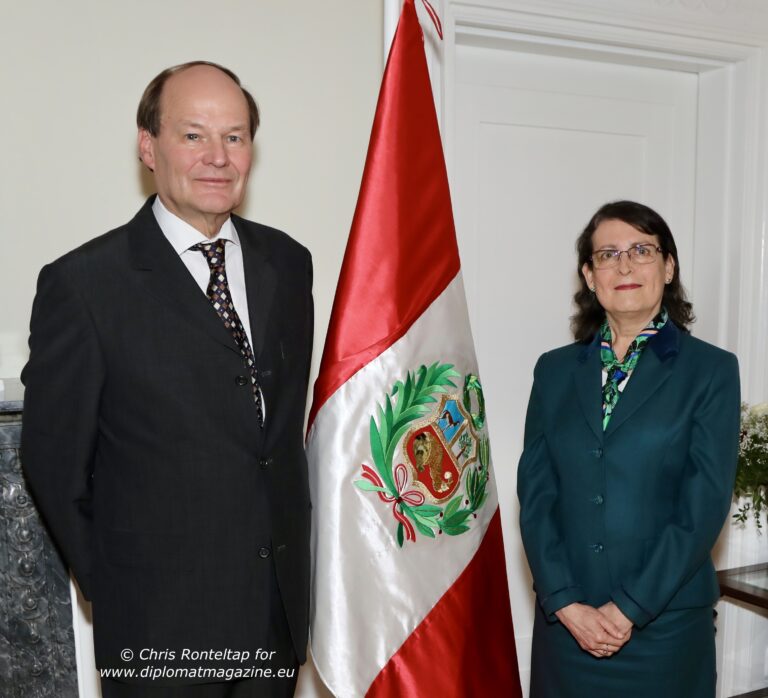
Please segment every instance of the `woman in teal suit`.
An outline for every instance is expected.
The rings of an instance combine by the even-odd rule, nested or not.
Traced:
[[[716,681],[713,611],[719,590],[710,553],[729,511],[737,457],[740,401],[737,357],[691,336],[687,327],[695,319],[680,282],[678,254],[670,229],[658,214],[641,204],[621,200],[601,207],[577,240],[581,288],[576,294],[575,343],[546,353],[537,362],[526,422],[524,449],[518,469],[521,532],[537,595],[532,652],[531,698],[714,698]]]

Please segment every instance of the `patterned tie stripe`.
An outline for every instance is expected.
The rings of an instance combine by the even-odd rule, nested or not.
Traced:
[[[210,270],[210,278],[207,290],[207,294],[214,308],[226,327],[230,331],[250,373],[254,397],[256,404],[259,426],[264,427],[264,415],[262,401],[262,395],[254,355],[246,332],[232,301],[225,268],[225,240],[221,239],[210,243],[200,243],[191,248],[202,252],[208,263]]]

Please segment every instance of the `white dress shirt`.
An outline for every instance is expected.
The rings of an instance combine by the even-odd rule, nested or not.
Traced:
[[[207,243],[222,239],[229,241],[225,245],[225,268],[232,301],[236,311],[241,320],[249,342],[253,346],[246,291],[242,250],[237,232],[230,218],[226,220],[215,237],[210,239],[168,210],[157,195],[153,204],[153,212],[161,230],[192,276],[206,298],[210,275],[210,267],[203,253],[198,250],[189,249],[200,243]],[[263,392],[261,391],[262,415],[266,421],[267,407]]]
[[[226,220],[215,237],[210,239],[168,210],[157,195],[153,204],[153,213],[163,233],[191,274],[207,299],[207,289],[210,278],[210,267],[203,253],[197,250],[189,249],[199,243],[207,243],[222,239],[229,241],[225,245],[225,268],[232,301],[250,342],[253,347],[244,275],[242,250],[237,232],[230,218]]]

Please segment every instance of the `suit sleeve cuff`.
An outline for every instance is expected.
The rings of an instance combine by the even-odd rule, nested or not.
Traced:
[[[544,598],[540,598],[539,602],[548,619],[552,622],[557,620],[555,613],[562,608],[573,603],[585,601],[585,596],[580,586],[573,586],[564,588],[557,591]]]
[[[623,614],[638,628],[642,628],[652,620],[652,616],[629,596],[623,589],[617,589],[611,595],[611,599]]]

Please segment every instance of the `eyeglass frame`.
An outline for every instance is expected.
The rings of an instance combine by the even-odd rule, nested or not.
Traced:
[[[656,257],[645,262],[634,260],[630,255],[630,251],[643,247],[646,248],[651,248],[657,253],[664,255],[664,251],[661,246],[651,243],[638,243],[631,246],[625,250],[621,250],[609,248],[603,248],[593,251],[589,258],[590,263],[594,269],[608,269],[618,267],[621,262],[621,255],[627,254],[628,263],[635,262],[642,265],[653,263],[656,259]],[[608,251],[617,253],[611,258],[616,260],[616,262],[603,267],[599,267],[595,264],[594,255],[599,252],[608,252]]]

